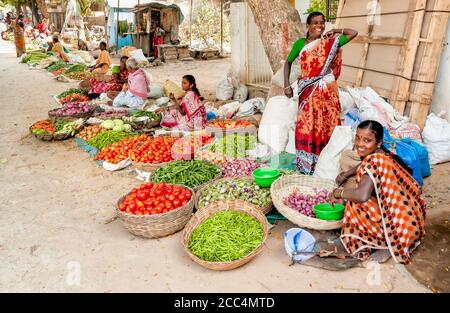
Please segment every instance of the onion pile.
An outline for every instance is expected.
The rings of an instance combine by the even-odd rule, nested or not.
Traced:
[[[222,165],[222,175],[225,177],[250,176],[254,170],[262,166],[254,160],[246,159],[233,159],[235,160],[230,160],[226,162]]]
[[[62,117],[65,116],[69,116],[86,113],[92,111],[94,107],[90,106],[87,102],[71,102],[66,104],[61,108],[52,113],[56,116]]]
[[[315,188],[313,188],[313,194],[302,194],[298,188],[295,188],[291,194],[283,199],[283,203],[293,209],[306,216],[310,217],[315,218],[315,214],[313,208],[315,205],[327,202],[327,200],[329,193],[327,190],[323,189],[319,191]]]
[[[109,109],[102,112],[97,115],[97,113],[95,116],[100,118],[101,119],[109,119],[120,118],[126,116],[128,116],[128,110],[126,109]]]

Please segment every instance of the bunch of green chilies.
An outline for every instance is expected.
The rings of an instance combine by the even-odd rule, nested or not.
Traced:
[[[193,232],[189,241],[188,248],[193,254],[202,260],[212,262],[230,262],[238,260],[248,255],[263,242],[263,227],[260,221],[249,215],[242,212],[227,210],[215,214],[200,224]]]

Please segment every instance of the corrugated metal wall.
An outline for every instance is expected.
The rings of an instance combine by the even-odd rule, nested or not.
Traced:
[[[268,58],[266,54],[260,37],[258,28],[254,21],[253,15],[249,7],[247,6],[246,22],[247,28],[247,53],[246,58],[247,80],[247,84],[264,87],[270,86],[271,80],[273,73]]]

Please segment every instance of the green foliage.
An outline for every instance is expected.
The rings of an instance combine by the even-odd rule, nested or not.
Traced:
[[[192,40],[198,40],[208,48],[220,45],[221,33],[221,25],[220,20],[221,16],[221,12],[220,8],[216,8],[211,5],[208,0],[200,0],[198,6],[194,8],[192,20]],[[231,42],[231,35],[228,17],[224,14],[223,26],[224,42],[225,44]],[[186,19],[184,23],[180,27],[180,37],[182,42],[189,42],[189,19]]]

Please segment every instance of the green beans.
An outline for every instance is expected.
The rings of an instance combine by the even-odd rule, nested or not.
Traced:
[[[100,150],[107,146],[119,141],[124,138],[129,137],[136,136],[140,134],[138,133],[123,132],[115,131],[110,130],[112,131],[107,131],[99,133],[93,137],[88,141],[87,140],[87,144],[96,148]]]
[[[239,179],[233,180],[217,181],[208,186],[201,194],[199,200],[199,208],[202,208],[211,203],[222,200],[231,199],[241,199],[262,208],[268,205],[271,201],[270,188],[262,188],[256,185],[251,181]]]
[[[80,89],[76,88],[72,88],[63,92],[56,97],[59,99],[61,99],[72,94],[79,94],[83,96],[86,96],[87,94],[88,93]]]
[[[188,248],[193,254],[204,261],[215,262],[229,262],[241,259],[250,253],[262,243],[263,237],[263,225],[255,218],[242,212],[227,210],[218,213],[210,217],[200,224],[193,232],[189,241]]]
[[[151,121],[159,120],[161,119],[161,115],[153,112],[139,110],[132,114],[132,116],[136,117],[140,117],[145,116],[149,117]]]
[[[233,135],[228,135],[221,138],[217,141],[212,144],[210,148],[212,152],[220,153],[229,157],[234,158],[245,158],[247,155],[246,151],[254,148],[256,143],[256,139],[253,135],[248,135],[231,134]]]
[[[179,184],[194,188],[203,184],[217,177],[220,173],[220,168],[215,164],[205,161],[198,160],[186,161],[178,160],[180,161],[174,161],[154,172],[152,176],[152,183],[158,183],[163,182],[173,184]]]

